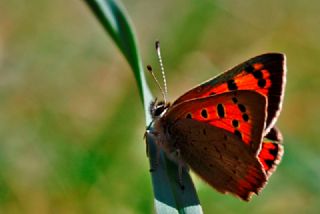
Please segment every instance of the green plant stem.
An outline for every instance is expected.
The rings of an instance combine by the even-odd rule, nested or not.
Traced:
[[[157,161],[157,166],[155,170],[151,172],[153,189],[155,198],[155,208],[157,213],[202,213],[202,209],[199,202],[196,192],[189,173],[185,171],[183,173],[184,190],[183,191],[177,181],[178,168],[177,164],[168,159],[164,153],[160,150],[160,157],[158,160],[157,151],[157,146],[148,135],[146,140],[149,147],[149,158],[151,169]],[[120,5],[118,1],[110,0],[84,0],[116,44],[127,60],[132,69],[137,83],[140,96],[144,106],[146,122],[146,126],[150,125],[151,119],[149,111],[149,105],[153,99],[145,78],[141,59],[133,29],[129,18],[126,14],[124,8]]]

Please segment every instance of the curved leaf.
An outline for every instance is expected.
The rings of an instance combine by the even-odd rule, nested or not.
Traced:
[[[125,12],[124,8],[117,1],[111,0],[84,0],[88,5],[116,44],[127,60],[133,71],[144,107],[147,126],[151,121],[151,117],[149,111],[149,105],[152,100],[153,99],[145,78],[142,63],[133,29],[128,17]],[[199,202],[193,183],[188,172],[183,171],[183,180],[185,187],[183,191],[178,184],[177,179],[178,168],[176,164],[170,160],[160,151],[160,159],[157,161],[157,147],[151,138],[147,137],[147,144],[149,145],[150,165],[151,166],[158,161],[157,168],[151,174],[155,200],[155,208],[158,213],[202,213],[202,209]]]

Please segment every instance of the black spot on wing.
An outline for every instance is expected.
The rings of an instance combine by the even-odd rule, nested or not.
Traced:
[[[237,128],[238,126],[239,128],[239,121],[237,120],[232,120],[232,123],[233,127]]]
[[[259,79],[258,81],[258,85],[260,88],[264,88],[266,84],[266,80],[264,79]]]
[[[238,130],[236,130],[235,129],[234,134],[242,140],[242,135],[240,131]]]
[[[238,101],[239,100],[235,97],[233,97],[232,100],[235,105]]]
[[[238,104],[238,107],[241,112],[246,112],[246,107],[242,104]]]
[[[251,65],[249,63],[245,69],[246,72],[248,73],[252,73],[254,71],[254,67]]]
[[[232,79],[231,79],[227,81],[227,85],[229,90],[231,91],[232,90],[237,90],[238,88],[234,80]]]
[[[208,113],[206,109],[202,109],[201,112],[201,116],[206,119],[207,117],[208,119]]]
[[[271,160],[267,159],[265,160],[264,160],[269,169],[273,166],[274,162],[274,160]]]
[[[249,118],[248,114],[244,113],[242,116],[243,120],[247,122],[249,119]]]
[[[263,78],[263,74],[261,70],[256,70],[258,71],[253,72],[253,76],[257,79],[259,79]]]
[[[225,116],[225,110],[223,104],[218,104],[217,107],[217,112],[219,117],[222,118]]]
[[[273,149],[269,150],[270,154],[272,154],[275,158],[277,156],[279,149],[277,144],[274,144],[277,146]]]

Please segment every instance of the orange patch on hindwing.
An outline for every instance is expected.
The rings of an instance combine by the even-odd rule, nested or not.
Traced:
[[[267,175],[270,176],[276,168],[279,163],[281,160],[283,153],[283,147],[280,143],[269,142],[266,141],[262,143],[262,146],[258,156],[260,162],[263,166],[264,170],[265,170]]]

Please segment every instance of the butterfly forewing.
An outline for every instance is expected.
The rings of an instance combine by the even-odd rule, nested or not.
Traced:
[[[285,62],[285,55],[278,53],[270,53],[268,54],[264,54],[253,58],[245,62],[210,80],[205,82],[184,94],[172,104],[176,105],[190,99],[205,97],[216,94],[219,94],[231,91],[244,90],[250,90],[255,91],[267,97],[267,112],[266,127],[267,133],[274,124],[281,109],[285,83],[285,75],[286,71]]]
[[[265,97],[258,93],[244,90],[240,91],[228,92],[223,94],[190,100],[181,103],[175,106],[167,112],[163,119],[168,124],[172,124],[179,120],[184,119],[194,120],[208,124],[217,127],[221,128],[231,133],[239,139],[243,143],[249,146],[255,154],[260,148],[263,135],[263,131],[265,127],[266,111],[266,101]]]
[[[171,137],[172,141],[179,150],[181,155],[181,159],[185,162],[203,179],[210,185],[219,191],[223,193],[229,192],[239,197],[244,200],[248,201],[253,193],[258,193],[265,184],[266,180],[266,175],[263,170],[261,164],[256,157],[252,150],[235,135],[223,129],[204,123],[195,120],[185,119],[180,119],[169,127],[169,132],[174,133]]]

